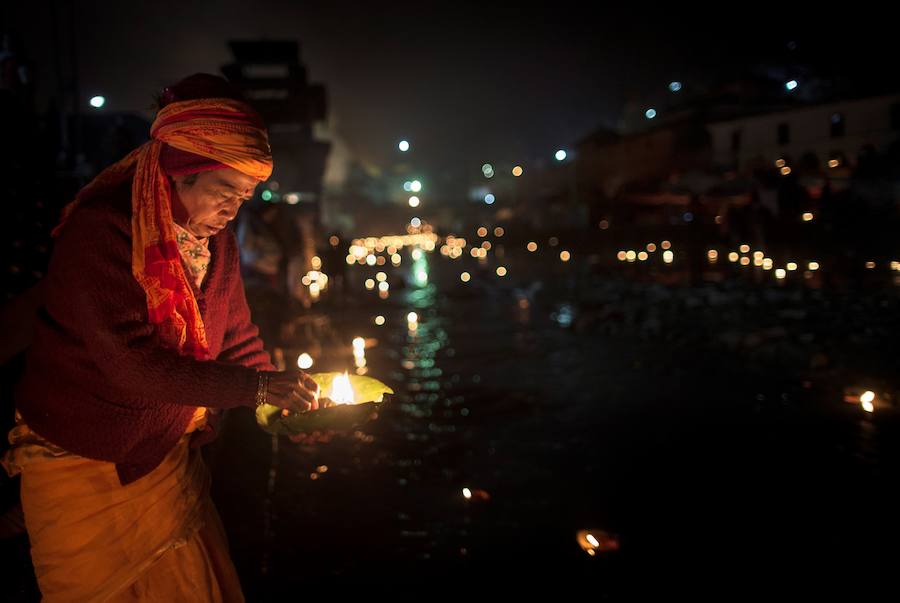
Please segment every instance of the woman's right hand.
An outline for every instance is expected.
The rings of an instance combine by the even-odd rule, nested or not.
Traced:
[[[306,373],[300,369],[296,371],[276,372],[268,372],[268,383],[266,399],[266,403],[295,412],[304,412],[319,409],[318,401],[320,392],[318,384]]]

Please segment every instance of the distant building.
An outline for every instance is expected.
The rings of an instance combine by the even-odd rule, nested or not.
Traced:
[[[276,274],[248,275],[265,277],[272,283],[271,292],[275,298],[285,292],[308,309],[313,300],[307,287],[301,283],[301,276],[313,267],[311,261],[321,243],[321,202],[326,163],[331,143],[316,138],[317,125],[328,117],[325,86],[309,84],[306,67],[300,63],[300,44],[296,41],[232,41],[228,44],[236,61],[222,67],[222,72],[260,113],[266,122],[274,161],[273,175],[257,190],[261,201],[256,201],[256,210],[264,219],[255,222],[262,232],[255,238],[245,236],[243,240],[255,240],[260,247],[268,237],[278,248],[268,252],[277,266]],[[245,264],[245,270],[252,271],[255,267]],[[246,224],[240,224],[241,232],[246,232]]]
[[[718,167],[743,171],[758,163],[772,164],[780,158],[788,167],[804,158],[817,162],[821,169],[834,168],[847,163],[854,164],[861,152],[884,151],[900,138],[900,95],[895,94],[795,108],[787,111],[773,112],[714,122],[707,126],[711,138],[713,163]]]
[[[316,123],[325,120],[328,113],[325,86],[309,84],[306,69],[300,62],[300,46],[298,41],[264,41],[232,41],[228,43],[236,61],[221,68],[223,74],[242,91],[245,96],[262,115],[267,124],[275,165],[269,188],[271,195],[269,201],[317,206],[321,198],[326,161],[330,143],[315,139]]]

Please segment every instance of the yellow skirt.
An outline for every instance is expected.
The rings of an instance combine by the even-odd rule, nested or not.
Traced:
[[[209,494],[210,476],[198,449],[189,448],[190,433],[205,423],[205,408],[200,408],[188,430],[159,466],[149,474],[123,487],[120,483],[113,463],[88,459],[63,451],[29,430],[17,413],[18,424],[9,434],[13,447],[1,461],[11,476],[21,472],[21,498],[36,576],[44,601],[87,601],[244,602],[239,580],[229,554],[226,534]]]

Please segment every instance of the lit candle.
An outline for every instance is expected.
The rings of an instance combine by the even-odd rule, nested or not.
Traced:
[[[354,394],[347,371],[342,375],[336,375],[333,381],[331,389],[327,397],[336,405],[347,404],[353,404],[355,399]]]

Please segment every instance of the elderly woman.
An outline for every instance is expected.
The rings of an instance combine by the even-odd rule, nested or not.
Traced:
[[[212,439],[222,409],[269,403],[300,412],[318,407],[318,387],[304,372],[276,373],[250,316],[239,271],[239,249],[228,225],[259,183],[271,175],[272,161],[263,121],[223,79],[198,73],[165,90],[151,132],[151,140],[106,170],[79,193],[58,227],[46,285],[46,296],[16,395],[17,425],[8,435],[13,446],[2,461],[10,475],[21,473],[21,497],[38,584],[46,601],[243,601],[243,597],[220,520],[209,496],[210,479],[198,447]]]

